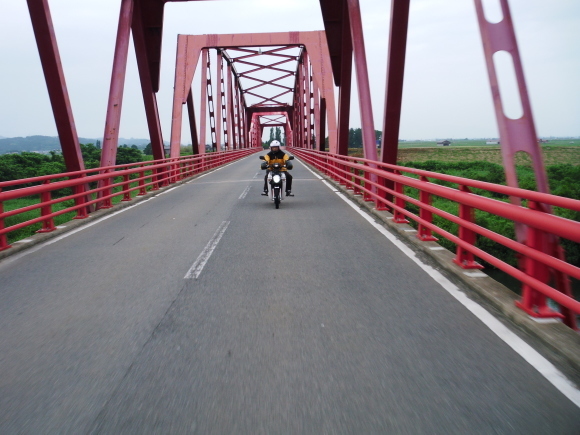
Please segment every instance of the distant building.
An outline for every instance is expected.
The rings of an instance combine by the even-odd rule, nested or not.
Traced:
[[[448,146],[452,143],[448,140],[442,140],[444,141],[439,141],[437,142],[437,146]]]
[[[486,144],[489,145],[499,145],[500,143],[500,141],[498,140],[490,140],[486,141]]]
[[[538,143],[549,143],[549,140],[541,139],[542,138],[538,139]]]

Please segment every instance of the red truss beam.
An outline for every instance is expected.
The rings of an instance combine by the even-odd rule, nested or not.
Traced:
[[[266,85],[270,85],[293,91],[293,89],[289,87],[274,83],[275,82],[294,75],[294,73],[292,72],[280,77],[269,81],[264,81],[264,80],[252,77],[245,77],[245,78],[261,82],[260,84],[246,89],[245,92],[261,87]]]
[[[56,125],[67,170],[72,172],[84,170],[84,165],[65,80],[51,16],[47,0],[27,0],[28,7],[43,70]]]
[[[228,68],[228,87],[231,80],[235,85],[235,90],[228,90],[223,99],[223,108],[219,101],[218,105],[222,110],[221,119],[227,130],[228,144],[246,143],[244,136],[250,133],[249,143],[256,144],[262,128],[259,119],[255,118],[245,102],[244,96],[251,96],[259,99],[250,107],[261,107],[274,112],[286,107],[292,109],[288,104],[280,100],[282,96],[292,93],[295,89],[280,82],[295,75],[297,84],[302,79],[300,87],[302,94],[301,101],[292,103],[300,111],[301,129],[291,128],[292,118],[298,116],[296,111],[286,119],[285,130],[294,134],[300,129],[301,142],[310,147],[314,125],[323,132],[326,125],[321,128],[319,116],[323,113],[313,109],[318,103],[313,104],[313,94],[325,101],[328,108],[327,117],[329,141],[332,150],[336,150],[336,109],[334,99],[334,90],[330,64],[324,32],[290,32],[288,33],[221,35],[178,35],[178,52],[184,52],[184,56],[177,59],[171,144],[172,149],[179,150],[179,136],[178,132],[181,128],[182,106],[185,102],[195,73],[195,68],[202,50],[212,48],[218,50],[233,68]],[[295,71],[279,68],[280,65],[296,62],[297,58],[306,63],[306,72],[298,77]],[[272,55],[283,59],[265,65],[244,60],[259,56]],[[282,75],[269,80],[253,76],[254,72],[267,71],[282,73]],[[244,89],[240,81],[242,78],[258,82],[258,84]],[[291,49],[302,49],[299,56],[281,53]],[[246,71],[237,71],[232,66],[237,64],[252,67]],[[229,55],[227,51],[248,53],[242,56]],[[275,47],[268,50],[252,50],[251,47]],[[275,88],[282,89],[281,93],[265,94]],[[216,135],[221,135],[220,119],[218,120]],[[239,101],[235,102],[234,93],[239,96]],[[217,82],[220,87],[222,79],[220,75]],[[250,125],[249,131],[243,124]],[[217,95],[220,99],[221,87]]]

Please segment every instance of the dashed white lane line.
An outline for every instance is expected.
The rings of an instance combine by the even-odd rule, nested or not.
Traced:
[[[258,171],[253,177],[253,179],[256,179],[258,177],[259,173]]]
[[[421,261],[412,250],[356,205],[341,193],[336,194],[343,200],[421,268],[502,340],[531,365],[557,389],[578,407],[580,407],[580,391],[557,368],[523,340],[510,330],[484,308],[469,298],[456,286],[438,271]],[[320,177],[304,164],[303,166],[318,177]]]
[[[247,195],[251,187],[251,185],[248,185],[244,191],[242,193],[239,198],[240,199],[244,199]]]
[[[184,277],[184,279],[197,279],[201,273],[207,262],[216,248],[218,244],[230,223],[230,221],[223,221],[201,253],[188,271]]]

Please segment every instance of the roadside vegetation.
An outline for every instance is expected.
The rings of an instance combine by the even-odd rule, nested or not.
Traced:
[[[481,146],[482,140],[478,146],[456,146],[436,147],[434,141],[423,147],[405,147],[401,142],[398,156],[398,165],[504,185],[506,184],[500,148],[496,146]],[[542,150],[551,193],[557,195],[580,200],[580,143],[571,145],[566,141],[552,141],[542,146]],[[477,224],[492,231],[513,239],[515,235],[513,222],[498,216],[476,210],[475,215]],[[536,190],[535,176],[529,156],[523,152],[516,155],[516,167],[520,188]],[[478,247],[508,263],[515,266],[517,261],[515,253],[499,244],[479,236],[477,243]],[[580,244],[565,240],[561,240],[569,263],[580,266]],[[433,206],[453,214],[458,215],[458,204],[443,198],[433,197]],[[434,224],[451,233],[457,235],[459,226],[434,215]],[[580,213],[555,207],[554,214],[580,222]],[[473,189],[474,192],[497,200],[508,202],[508,196]],[[439,236],[439,244],[454,252],[456,245]],[[405,188],[405,193],[414,198],[419,198],[417,189]],[[362,157],[362,149],[350,149],[349,155]],[[407,209],[416,214],[420,211],[418,207],[408,204]],[[455,186],[450,183],[432,180],[441,185]]]
[[[58,174],[66,172],[66,168],[62,154],[52,151],[48,154],[26,152],[0,155],[0,181],[7,181],[30,178],[46,175]],[[127,164],[150,160],[142,151],[135,146],[120,146],[117,151],[116,164]],[[81,144],[81,149],[86,170],[100,167],[101,149],[93,144]],[[3,206],[5,212],[21,208],[38,203],[40,199],[36,196],[6,201]],[[42,227],[40,223],[14,231],[8,234],[8,243],[28,237]],[[34,210],[6,218],[4,222],[5,226],[11,226],[40,216],[40,210]],[[55,217],[54,221],[55,225],[59,225],[72,219],[76,215],[75,211]],[[75,205],[72,199],[52,206],[52,211],[56,212]],[[64,189],[53,193],[53,198],[63,197],[72,194],[71,189]],[[121,196],[112,199],[114,204],[121,200]],[[31,183],[15,186],[19,188],[33,185]],[[134,196],[138,192],[133,192]]]

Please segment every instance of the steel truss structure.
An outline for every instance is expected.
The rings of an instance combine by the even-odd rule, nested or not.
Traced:
[[[198,61],[202,58],[202,85],[201,95],[203,102],[207,99],[212,136],[212,149],[219,149],[222,145],[226,149],[261,146],[261,138],[265,127],[283,127],[288,145],[312,148],[316,138],[328,137],[330,152],[337,152],[337,122],[331,64],[326,42],[325,31],[260,34],[189,35],[179,35],[178,40],[171,137],[171,157],[179,156],[182,121],[182,108],[192,91],[191,87]],[[208,51],[214,49],[217,53],[217,105],[221,114],[216,118],[213,103],[211,73]],[[204,143],[204,131],[202,127],[200,138],[192,137],[192,143]],[[202,109],[200,126],[206,126],[206,112]],[[325,150],[325,141],[318,140],[318,149]],[[228,67],[224,75],[224,61]],[[195,125],[195,119],[190,119],[190,124]],[[293,98],[288,102],[288,94]]]
[[[381,153],[377,154],[374,123],[359,0],[319,0],[325,31],[263,34],[213,35],[180,35],[178,39],[170,157],[176,159],[180,154],[181,129],[183,105],[187,105],[194,154],[204,154],[208,114],[213,150],[234,149],[260,147],[263,128],[275,126],[284,128],[287,145],[300,149],[325,150],[327,136],[329,155],[347,156],[353,56],[362,126],[364,155],[372,169],[374,164],[395,165],[397,156],[410,0],[392,0],[383,119]],[[474,0],[499,130],[507,182],[510,187],[518,188],[514,159],[515,152],[523,151],[531,156],[539,192],[550,193],[539,146],[509,7],[508,0],[499,0],[504,19],[494,24],[486,20],[481,0]],[[165,158],[156,94],[159,90],[159,79],[164,5],[169,1],[204,1],[200,0],[120,0],[121,5],[104,133],[101,167],[114,166],[117,149],[129,40],[133,37],[148,127],[155,160]],[[72,173],[83,172],[84,166],[47,0],[27,0],[37,45],[67,169]],[[519,119],[510,119],[504,113],[493,57],[499,50],[508,53],[513,61],[523,113]],[[562,261],[564,254],[555,233],[535,228],[516,220],[516,237],[518,242]],[[522,256],[520,268],[541,282],[556,281],[560,291],[569,294],[570,286],[567,275],[536,261],[532,256]],[[525,283],[520,307],[533,316],[548,317],[557,315],[546,305],[546,296]],[[385,201],[377,201],[378,208],[394,203],[395,181],[373,170],[368,173],[373,195],[384,195]],[[200,124],[197,128],[191,84],[200,56],[201,60]],[[471,254],[458,252],[457,262],[465,267],[476,267]],[[216,83],[212,83],[209,50],[217,50]],[[460,226],[461,240],[476,240],[471,228]],[[551,205],[533,201],[533,207],[544,213],[551,213]],[[469,219],[470,208],[463,208],[462,219]],[[520,198],[512,194],[511,204],[520,205]],[[338,89],[338,102],[333,101],[335,85]]]

